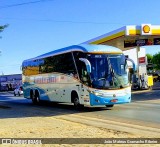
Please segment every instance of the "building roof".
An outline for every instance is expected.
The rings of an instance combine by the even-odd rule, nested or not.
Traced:
[[[143,24],[141,25],[133,25],[125,26],[110,32],[94,38],[84,42],[82,43],[93,44],[97,44],[110,45],[118,48],[124,51],[124,50],[128,50],[137,46],[155,45],[160,45],[160,25]]]

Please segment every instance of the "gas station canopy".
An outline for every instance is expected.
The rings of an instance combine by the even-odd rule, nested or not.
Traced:
[[[124,51],[127,50],[137,47],[143,46],[154,45],[160,45],[160,25],[142,24],[141,26],[133,25],[126,26],[105,34],[101,36],[97,37],[83,43],[94,44],[100,44],[113,46],[118,48]]]

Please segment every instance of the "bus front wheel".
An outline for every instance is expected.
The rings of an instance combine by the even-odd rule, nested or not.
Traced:
[[[106,105],[107,108],[110,108],[114,106],[115,105]]]
[[[76,109],[80,109],[84,107],[84,105],[80,104],[79,98],[77,92],[73,91],[72,90],[71,97],[71,101],[74,105],[75,110]]]
[[[76,109],[80,108],[81,104],[80,106],[79,98],[77,97],[75,97],[73,101],[74,105],[74,106]]]
[[[80,104],[78,96],[76,97],[75,97],[73,101],[74,105],[74,108],[78,110],[84,108],[84,105]]]

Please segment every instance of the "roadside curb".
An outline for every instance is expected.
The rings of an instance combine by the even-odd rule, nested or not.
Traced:
[[[144,137],[147,137],[147,133],[148,134],[153,137],[155,137],[159,135],[160,135],[160,129],[156,128],[149,127],[132,124],[129,124],[121,122],[117,122],[109,120],[98,119],[96,118],[92,118],[84,116],[80,116],[75,114],[72,114],[67,116],[65,115],[58,116],[55,118],[62,119],[66,120],[83,124],[91,126],[93,126],[101,128],[110,129],[112,130],[124,132],[134,134],[140,135]]]

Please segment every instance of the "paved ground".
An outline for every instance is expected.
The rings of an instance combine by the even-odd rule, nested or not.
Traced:
[[[22,97],[15,97],[11,94],[6,94],[2,93],[0,99],[0,136],[3,138],[41,138],[61,138],[61,141],[63,141],[63,138],[72,138],[72,145],[62,145],[58,142],[57,144],[43,145],[41,146],[94,146],[107,146],[103,144],[83,144],[81,145],[79,140],[73,138],[96,138],[94,139],[101,138],[142,138],[145,136],[136,134],[128,133],[128,131],[116,131],[111,128],[109,129],[95,125],[103,122],[97,119],[92,120],[92,125],[89,125],[87,117],[79,117],[80,122],[74,122],[72,118],[77,117],[77,111],[69,110],[68,112],[58,108],[53,108],[46,106],[35,106]],[[123,147],[126,146],[130,147],[135,146],[142,146],[146,147],[146,146],[150,147],[150,144],[134,145],[130,144],[128,145],[121,144],[123,145],[106,145],[109,146],[119,146]],[[153,146],[160,146],[158,145],[152,145]],[[86,124],[82,122],[87,122]],[[22,146],[21,144],[17,146]],[[70,118],[70,120],[67,119]],[[25,146],[27,145],[22,145]]]
[[[63,112],[58,109],[55,113],[55,110],[48,110],[51,109],[41,106],[34,106],[22,97],[17,101],[18,97],[14,98],[12,92],[8,93],[10,94],[1,93],[0,102],[0,136],[3,138],[35,138],[33,137],[40,138],[61,138],[63,142],[63,138],[142,138],[145,136],[136,134],[128,133],[128,131],[117,131],[113,129],[109,129],[96,125],[96,123],[103,123],[99,120],[92,120],[92,125],[88,125],[90,120],[86,118],[78,116],[79,122],[74,122],[73,119],[77,114],[66,113],[63,109]],[[103,146],[107,146],[103,144],[80,144],[81,142],[75,139],[74,141],[72,140],[73,145],[67,144],[63,145],[58,142],[57,144],[43,145],[41,146],[88,146],[98,146],[96,147]],[[115,145],[106,145],[109,146],[118,146],[125,147],[123,146],[131,147],[138,146],[142,147],[159,146],[154,144],[132,144],[124,145],[126,144],[119,145],[113,144]],[[156,82],[153,87],[153,89],[160,90],[160,82]],[[139,93],[148,92],[148,90],[142,90],[138,91],[132,91],[134,94]],[[16,145],[19,146],[27,146],[25,145]],[[14,144],[9,146],[15,146]],[[109,122],[112,123],[114,122]]]
[[[154,90],[160,90],[160,82],[155,82],[152,88]]]

